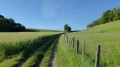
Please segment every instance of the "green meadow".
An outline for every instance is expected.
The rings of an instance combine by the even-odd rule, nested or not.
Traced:
[[[94,67],[95,59],[96,55],[97,45],[101,45],[101,49],[100,62],[100,67],[119,67],[120,65],[120,50],[119,52],[120,46],[120,28],[119,24],[120,26],[120,21],[116,21],[112,22],[104,24],[89,28],[85,30],[82,30],[78,32],[68,33],[67,35],[70,37],[75,37],[75,41],[78,40],[80,41],[79,51],[82,52],[82,45],[83,47],[85,43],[84,58],[80,57],[83,55],[81,53],[78,57],[78,53],[77,55],[75,51],[76,49],[76,45],[75,43],[75,48],[73,48],[69,46],[68,45],[65,41],[63,37],[65,36],[62,36],[59,44],[58,45],[57,59],[58,67],[75,67],[73,66],[78,67]],[[84,60],[84,61],[82,60],[83,58]]]
[[[68,36],[72,38],[73,37],[75,37],[75,41],[74,48],[64,40],[64,35],[60,35],[63,32],[39,32],[1,32],[0,35],[0,67],[37,67],[35,66],[44,67],[49,67],[51,55],[54,45],[57,45],[57,48],[55,57],[55,61],[54,65],[57,67],[94,67],[96,54],[97,46],[97,45],[101,45],[100,65],[100,67],[119,67],[120,65],[120,50],[119,52],[120,44],[119,46],[120,42],[120,21],[116,21],[112,22],[100,25],[93,27],[87,28],[89,29],[79,31],[77,32],[67,33]],[[79,40],[80,44],[79,49],[79,54],[76,53],[76,41]],[[82,50],[84,45],[85,45],[84,53],[84,57],[82,54]],[[60,37],[58,40],[59,35],[60,36]],[[58,41],[57,42],[57,43],[54,42]]]

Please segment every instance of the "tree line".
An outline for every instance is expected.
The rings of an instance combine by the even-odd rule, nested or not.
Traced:
[[[0,15],[0,32],[16,32],[25,31],[26,27],[25,29],[25,26],[21,25],[23,24],[17,23],[16,23],[14,19],[10,18],[6,18],[2,15]]]
[[[105,11],[101,17],[91,23],[87,25],[88,28],[91,27],[102,24],[108,23],[112,21],[120,20],[120,8],[113,8],[115,9]]]

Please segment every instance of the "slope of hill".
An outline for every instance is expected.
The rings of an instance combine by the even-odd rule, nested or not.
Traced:
[[[75,48],[69,47],[65,41],[66,40],[60,41],[64,44],[57,44],[59,45],[57,46],[62,48],[58,48],[57,62],[58,60],[59,62],[56,64],[62,64],[66,67],[67,67],[67,65],[71,64],[71,65],[72,66],[68,66],[71,67],[74,66],[78,64],[82,67],[84,66],[85,67],[92,67],[94,66],[96,53],[97,45],[101,45],[101,49],[100,62],[100,67],[120,67],[120,50],[119,52],[120,46],[120,21],[113,21],[115,22],[106,23],[108,24],[103,24],[98,26],[92,27],[82,31],[70,33],[66,34],[70,37],[75,37],[75,42],[76,43],[76,39],[80,41],[79,52],[82,52],[83,47],[85,44],[84,55],[84,62],[81,60],[77,61],[79,62],[74,63],[74,61],[74,60],[78,60],[78,58],[77,57],[73,59],[72,58],[75,56],[77,56],[77,53],[75,54],[76,53],[69,53],[73,51],[74,52],[73,49],[76,50],[76,44],[75,45]],[[60,57],[64,55],[59,55],[61,54],[65,54],[64,57]],[[64,62],[68,61],[70,62],[67,62],[67,64]],[[65,47],[60,47],[63,46],[66,45]],[[60,52],[63,50],[64,50],[64,52]],[[59,61],[62,59],[63,59],[65,60]],[[80,66],[75,66],[78,67]],[[72,55],[74,54],[74,56]],[[80,56],[79,58],[81,58]],[[66,59],[64,58],[68,58]],[[71,63],[73,63],[72,65]],[[63,37],[62,38],[63,40]],[[82,57],[82,54],[81,55]]]
[[[97,26],[91,27],[84,31],[91,33],[89,32],[120,32],[120,20],[118,21],[114,21],[109,23],[103,24]]]

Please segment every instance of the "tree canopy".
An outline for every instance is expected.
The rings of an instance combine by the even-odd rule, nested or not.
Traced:
[[[120,20],[120,8],[113,8],[115,9],[105,11],[101,17],[91,23],[87,25],[88,28],[91,27],[102,24],[108,23],[112,21]]]
[[[11,19],[6,18],[2,15],[0,15],[0,32],[15,32],[24,31],[25,30],[25,26],[21,25],[23,24],[17,23],[13,20],[15,19],[9,18]]]
[[[64,31],[67,32],[71,32],[71,28],[67,23],[64,27]]]

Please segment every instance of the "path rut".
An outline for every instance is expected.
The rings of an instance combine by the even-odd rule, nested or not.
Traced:
[[[37,51],[38,53],[38,50],[42,47],[38,48],[26,58],[17,65],[17,67],[22,67],[22,66],[31,56],[32,58],[32,54],[33,56]],[[50,41],[45,42],[48,43]],[[44,46],[44,45],[43,44],[43,46]]]
[[[49,67],[56,67],[56,62],[55,60],[56,56],[55,58],[56,54],[57,46],[57,42],[59,38],[58,38],[55,43],[51,54]]]

